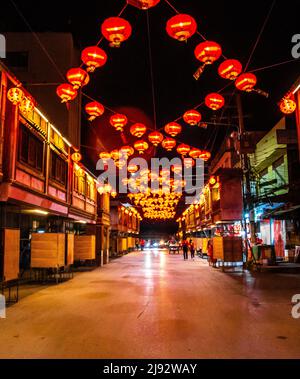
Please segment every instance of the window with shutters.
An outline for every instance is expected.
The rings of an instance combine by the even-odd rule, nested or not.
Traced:
[[[67,174],[67,170],[68,166],[66,161],[53,151],[51,151],[50,160],[51,163],[50,168],[50,178],[60,184],[64,186],[66,185]]]
[[[19,161],[24,164],[25,164],[38,171],[41,172],[43,171],[43,161],[44,143],[40,139],[30,132],[31,131],[22,124],[20,124],[19,147]]]

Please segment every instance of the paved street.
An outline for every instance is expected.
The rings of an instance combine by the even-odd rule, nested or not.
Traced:
[[[184,262],[181,256],[170,256],[165,252],[134,253],[117,260],[103,268],[77,275],[72,281],[43,289],[23,299],[16,305],[8,308],[6,320],[0,320],[0,358],[7,358],[277,358],[300,358],[300,321],[291,318],[291,296],[300,292],[300,277],[286,274],[261,274],[255,277],[248,274],[225,274],[207,266],[207,262],[199,260]]]

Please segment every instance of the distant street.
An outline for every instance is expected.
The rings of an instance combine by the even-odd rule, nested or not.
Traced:
[[[134,253],[114,261],[105,267],[91,272],[79,274],[72,280],[66,283],[46,288],[22,299],[19,303],[9,308],[6,320],[0,319],[0,358],[296,358],[300,359],[300,321],[291,318],[291,297],[300,291],[300,277],[286,274],[225,274],[209,267],[205,261],[199,260],[184,262],[181,255],[169,255],[164,251],[147,251],[143,253]]]

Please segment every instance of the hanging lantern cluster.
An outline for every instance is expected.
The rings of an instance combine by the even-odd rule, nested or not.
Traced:
[[[101,152],[99,155],[99,157],[105,164],[112,158],[110,153],[108,152]]]
[[[178,14],[167,21],[166,30],[169,36],[180,41],[185,41],[191,37],[196,33],[197,29],[197,24],[195,20],[192,16],[185,14]]]
[[[89,74],[94,72],[97,69],[105,65],[107,61],[107,55],[104,50],[97,46],[89,46],[82,51],[81,56],[82,63],[86,66],[86,71],[80,67],[70,69],[67,73],[66,77],[70,85],[67,83],[62,84],[57,88],[56,93],[61,99],[63,103],[69,102],[75,99],[77,95],[77,90],[87,85],[90,79]],[[109,41],[111,47],[119,47],[121,43],[129,38],[132,32],[132,29],[130,23],[121,17],[111,17],[106,19],[101,26],[101,30],[103,37]]]
[[[108,194],[112,196],[112,197],[116,197],[117,196],[117,192],[116,191],[112,186],[110,183],[103,183],[105,184],[98,185],[97,190],[100,195]]]
[[[176,209],[182,196],[182,188],[185,184],[180,180],[175,180],[163,175],[163,169],[158,174],[147,169],[141,171],[139,177],[129,179],[127,183],[132,190],[133,188],[135,193],[130,193],[128,196],[135,206],[139,206],[143,212],[144,218],[160,220],[173,219],[176,213]],[[155,189],[150,186],[149,181],[156,182],[157,185]],[[179,165],[173,166],[173,171],[179,172]],[[170,176],[170,171],[168,168],[168,173]]]
[[[120,47],[121,43],[128,39],[131,35],[132,33],[132,29],[130,23],[126,20],[120,17],[110,17],[104,21],[101,27],[101,30],[104,37],[105,38],[110,42],[110,46],[113,47]]]
[[[120,148],[120,152],[123,158],[127,160],[131,156],[134,154],[134,149],[130,146],[124,146]]]
[[[30,113],[34,110],[35,106],[34,100],[29,96],[25,96],[25,95],[22,89],[18,87],[13,87],[8,90],[7,95],[8,100],[15,106],[18,106],[21,113],[26,116],[26,115]]]

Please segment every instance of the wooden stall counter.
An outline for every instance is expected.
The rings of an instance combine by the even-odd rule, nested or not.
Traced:
[[[77,261],[86,261],[95,260],[96,258],[96,239],[95,235],[75,235],[74,242],[74,260]]]
[[[65,266],[65,234],[55,233],[45,233],[41,234],[37,233],[33,233],[31,241],[31,268],[59,268]]]

